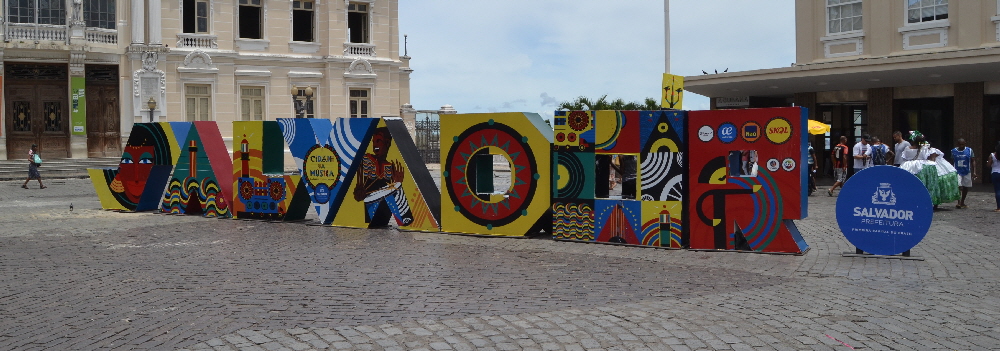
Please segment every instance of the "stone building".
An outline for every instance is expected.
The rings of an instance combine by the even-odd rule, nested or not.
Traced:
[[[398,7],[397,0],[229,0],[5,0],[3,8],[2,82],[3,126],[0,136],[0,158],[25,158],[28,147],[34,142],[48,158],[118,157],[133,123],[150,121],[217,121],[228,142],[232,120],[269,120],[292,116],[326,118],[399,116],[401,107],[409,101],[409,58],[399,54]]]
[[[825,158],[831,145],[843,134],[856,141],[865,132],[887,141],[894,130],[921,130],[935,146],[949,151],[957,138],[964,138],[981,157],[1000,140],[1000,0],[795,0],[796,62],[788,67],[685,77],[687,91],[711,97],[712,108],[736,108],[798,105],[810,108],[810,117],[834,125],[831,133],[812,140],[820,157]]]

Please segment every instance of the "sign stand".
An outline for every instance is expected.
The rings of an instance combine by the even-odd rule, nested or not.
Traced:
[[[925,259],[920,256],[911,256],[910,250],[905,251],[898,255],[881,255],[869,254],[856,247],[855,252],[843,252],[841,257],[854,257],[873,258],[892,259],[909,260],[924,261]]]

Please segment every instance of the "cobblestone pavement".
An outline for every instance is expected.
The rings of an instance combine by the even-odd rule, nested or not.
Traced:
[[[52,180],[48,189],[19,189],[20,182],[0,182],[0,350],[117,350],[140,349],[248,350],[848,350],[1000,349],[1000,271],[996,265],[1000,219],[990,192],[971,192],[968,210],[938,210],[929,236],[912,251],[925,261],[841,257],[841,252],[853,250],[836,228],[832,211],[835,197],[811,196],[809,218],[798,223],[813,250],[802,256],[683,251],[560,242],[540,239],[483,238],[440,234],[334,228],[294,224],[101,211],[88,180]]]

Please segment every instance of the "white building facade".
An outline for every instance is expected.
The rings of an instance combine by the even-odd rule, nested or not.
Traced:
[[[26,158],[29,146],[36,143],[47,158],[118,157],[133,123],[146,122],[217,121],[224,137],[231,136],[231,121],[303,117],[329,118],[398,116],[403,105],[409,102],[409,58],[399,54],[398,3],[394,0],[5,0],[3,8],[2,83],[2,125],[0,158]]]

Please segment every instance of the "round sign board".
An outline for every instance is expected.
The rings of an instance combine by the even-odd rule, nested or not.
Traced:
[[[877,166],[860,171],[849,179],[838,196],[836,207],[836,218],[841,231],[851,244],[867,253],[879,255],[895,255],[910,250],[922,240],[928,231],[932,222],[933,210],[930,195],[918,178],[905,170],[891,166]]]

